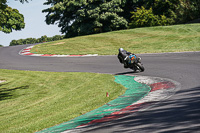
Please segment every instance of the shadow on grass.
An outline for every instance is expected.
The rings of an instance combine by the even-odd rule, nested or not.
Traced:
[[[177,92],[173,98],[167,99],[155,105],[149,109],[135,113],[132,114],[127,117],[113,121],[96,125],[93,125],[92,129],[88,129],[88,130],[84,132],[89,132],[108,131],[113,133],[130,132],[142,132],[140,133],[147,132],[160,132],[165,133],[163,132],[172,133],[176,132],[180,133],[184,133],[188,132],[188,133],[200,131],[200,86],[197,87]]]
[[[21,87],[9,88],[11,89],[7,88],[0,88],[0,101],[9,99],[13,98],[14,95],[13,94],[14,91],[23,89],[27,89],[30,87],[28,86],[19,86]],[[1,84],[0,87],[5,85],[7,84]]]

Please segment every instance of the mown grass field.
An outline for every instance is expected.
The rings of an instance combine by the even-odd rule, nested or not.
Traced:
[[[126,88],[114,82],[114,76],[105,74],[83,73],[42,72],[24,71],[8,70],[4,70],[0,69],[0,81],[4,80],[6,82],[0,83],[0,133],[7,133],[11,132],[16,133],[27,133],[36,131],[62,123],[90,111],[103,105],[111,100],[116,98],[125,92]],[[106,92],[108,92],[111,97],[106,97]]]
[[[200,23],[195,24],[176,25],[170,26],[160,26],[154,27],[138,28],[134,29],[117,31],[105,33],[79,37],[71,38],[53,42],[44,43],[44,44],[37,45],[30,51],[42,54],[66,54],[64,55],[73,54],[89,54],[110,55],[114,55],[118,54],[118,49],[121,47],[131,52],[137,53],[153,53],[172,52],[195,51],[200,51]]]

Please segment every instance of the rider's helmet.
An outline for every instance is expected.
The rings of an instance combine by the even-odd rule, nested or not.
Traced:
[[[119,51],[121,54],[124,49],[123,48],[119,48]]]

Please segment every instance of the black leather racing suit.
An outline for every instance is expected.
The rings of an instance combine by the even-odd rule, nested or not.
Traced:
[[[130,59],[129,56],[131,53],[126,51],[127,50],[122,50],[124,51],[120,51],[118,54],[118,58],[121,64],[122,62],[124,64],[124,68],[128,68],[128,63]]]

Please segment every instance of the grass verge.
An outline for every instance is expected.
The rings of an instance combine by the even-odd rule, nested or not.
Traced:
[[[138,28],[134,29],[117,31],[99,34],[78,37],[66,39],[63,40],[36,45],[31,51],[32,52],[43,54],[62,54],[66,55],[71,54],[88,54],[111,55],[116,55],[118,52],[118,48],[122,47],[127,50],[136,53],[136,54],[141,53],[153,53],[172,52],[195,51],[200,51],[200,24],[199,23],[195,24],[176,25],[170,26],[160,26],[154,27]]]
[[[37,131],[69,120],[92,110],[99,107],[113,99],[117,98],[117,97],[125,92],[125,88],[122,86],[114,82],[114,76],[105,74],[83,73],[40,72],[26,71],[8,70],[4,70],[0,69],[0,80],[3,80],[7,82],[0,83],[0,132],[4,133],[7,132],[16,132],[25,133]],[[106,92],[109,92],[110,97],[106,97]]]

